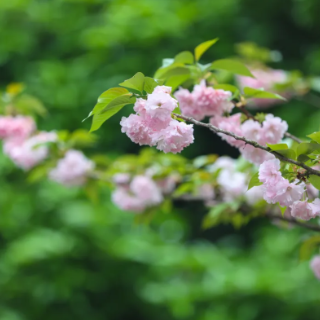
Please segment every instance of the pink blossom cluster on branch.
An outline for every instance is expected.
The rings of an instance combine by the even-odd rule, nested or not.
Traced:
[[[134,106],[134,110],[137,114],[132,114],[127,118],[123,117],[120,123],[122,127],[121,131],[127,134],[127,135],[132,141],[141,145],[157,146],[158,149],[166,153],[170,152],[175,153],[180,152],[194,141],[193,132],[193,125],[188,125],[182,122],[172,119],[171,113],[178,105],[176,100],[170,96],[171,88],[163,86],[157,86],[151,94],[148,95],[146,100],[138,98]]]

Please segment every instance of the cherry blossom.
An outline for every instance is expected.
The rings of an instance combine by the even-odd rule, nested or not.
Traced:
[[[314,273],[315,277],[320,280],[320,255],[315,255],[317,256],[314,256],[310,262],[310,267]]]

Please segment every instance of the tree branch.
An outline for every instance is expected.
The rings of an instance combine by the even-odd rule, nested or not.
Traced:
[[[318,171],[308,166],[303,163],[286,157],[272,150],[268,147],[263,146],[258,143],[257,142],[235,134],[231,132],[216,127],[209,123],[204,123],[196,120],[190,117],[185,116],[178,114],[174,113],[172,114],[178,118],[179,118],[200,126],[205,127],[214,132],[215,133],[222,133],[232,137],[237,140],[243,141],[247,144],[251,145],[256,148],[263,150],[272,154],[280,160],[286,162],[296,165],[305,169],[308,173],[309,174],[320,176],[320,171]]]
[[[299,226],[313,231],[320,232],[320,226],[314,225],[315,224],[305,223],[301,222],[293,218],[287,218],[282,216],[278,216],[271,214],[266,214],[265,216],[271,219],[274,219],[291,223],[297,226]]]

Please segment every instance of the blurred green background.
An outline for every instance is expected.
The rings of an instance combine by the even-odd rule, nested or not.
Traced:
[[[264,221],[255,221],[239,232],[225,225],[208,231],[201,231],[200,222],[205,210],[200,203],[188,204],[178,203],[172,214],[162,217],[152,226],[135,225],[131,214],[121,212],[111,204],[109,192],[105,191],[99,204],[94,205],[87,200],[82,190],[64,188],[49,182],[31,185],[25,181],[25,174],[16,168],[1,155],[0,160],[0,320],[133,319],[261,320],[314,320],[320,318],[320,283],[316,281],[306,262],[299,263],[297,250],[304,233],[296,229],[284,231]],[[101,92],[140,71],[151,77],[163,58],[170,57],[183,50],[190,50],[203,41],[217,37],[221,39],[204,57],[204,62],[235,55],[234,44],[245,41],[253,41],[259,45],[279,50],[283,54],[284,60],[271,66],[291,70],[300,69],[306,74],[320,75],[320,0],[220,0],[134,0],[0,0],[0,87],[12,82],[24,82],[28,92],[41,99],[49,111],[49,116],[39,120],[39,127],[44,130],[89,128],[90,122],[80,123],[92,108]],[[300,101],[292,101],[272,110],[287,120],[292,134],[303,135],[319,129],[320,110]],[[123,110],[99,130],[100,142],[91,152],[101,152],[110,155],[138,152],[138,148],[120,131],[119,122],[122,115],[128,114],[131,110]],[[187,157],[213,153],[236,155],[235,151],[212,135],[209,140],[206,130],[196,129],[196,143],[184,152]]]

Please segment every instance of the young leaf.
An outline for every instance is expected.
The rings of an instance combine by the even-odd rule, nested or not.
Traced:
[[[139,91],[140,92],[144,91],[143,90],[145,76],[140,72],[138,72],[131,78],[119,84],[121,86]]]
[[[308,137],[312,139],[314,141],[318,143],[320,143],[320,131],[316,132],[315,132],[307,136]]]
[[[263,89],[258,89],[247,87],[244,88],[244,93],[247,98],[251,98],[270,99],[277,99],[286,101],[286,99],[281,96],[277,94],[266,91]]]
[[[145,77],[144,82],[143,90],[147,92],[148,93],[152,93],[155,87],[157,87],[159,85],[154,79],[149,77]]]
[[[288,149],[288,148],[287,144],[268,144],[267,142],[267,146],[272,150],[276,151],[281,150]]]
[[[105,108],[98,113],[95,113],[93,117],[92,124],[90,131],[91,132],[95,131],[100,128],[103,123],[119,111],[126,105],[135,103],[136,98],[131,95],[133,94],[127,94],[118,97],[110,102]]]
[[[223,90],[232,92],[233,95],[232,98],[237,98],[240,94],[240,90],[236,87],[232,85],[228,84],[217,84],[219,85],[214,85],[214,89],[221,89]]]
[[[113,88],[109,89],[101,94],[98,99],[97,103],[94,108],[89,114],[88,117],[83,120],[84,121],[92,115],[98,113],[110,103],[111,101],[120,96],[129,93],[128,89],[116,87],[118,88]]]
[[[294,150],[290,149],[280,149],[282,150],[278,150],[274,151],[290,159],[296,160],[296,154]]]
[[[166,81],[165,85],[171,87],[172,87],[172,91],[174,91],[176,89],[191,77],[190,76],[189,74],[183,74],[181,75],[172,76]]]
[[[195,60],[198,61],[200,61],[199,60],[203,54],[205,52],[220,39],[217,38],[216,39],[210,40],[202,43],[198,45],[195,49]]]
[[[320,177],[316,175],[310,175],[308,179],[311,184],[317,189],[320,190]]]
[[[284,214],[287,208],[286,206],[284,207],[283,207],[279,205],[281,204],[277,203],[283,217],[284,215]]]
[[[254,174],[251,178],[249,182],[248,189],[247,191],[256,186],[258,186],[262,185],[262,182],[260,182],[259,177],[259,172],[258,172]]]
[[[188,51],[183,51],[175,56],[174,61],[178,63],[189,64],[193,64],[194,62],[194,58],[192,53]]]
[[[303,155],[307,155],[314,152],[314,151],[319,150],[320,150],[320,144],[307,142],[301,142],[297,147],[297,154],[298,156]]]
[[[304,261],[309,260],[314,250],[319,246],[320,242],[320,236],[318,235],[314,236],[313,236],[302,243],[299,254],[300,261]]]
[[[254,77],[250,71],[245,65],[240,62],[236,60],[226,59],[220,59],[222,60],[217,60],[213,62],[211,68],[209,69],[219,70],[223,70],[228,71],[232,73],[241,75],[254,78]]]

